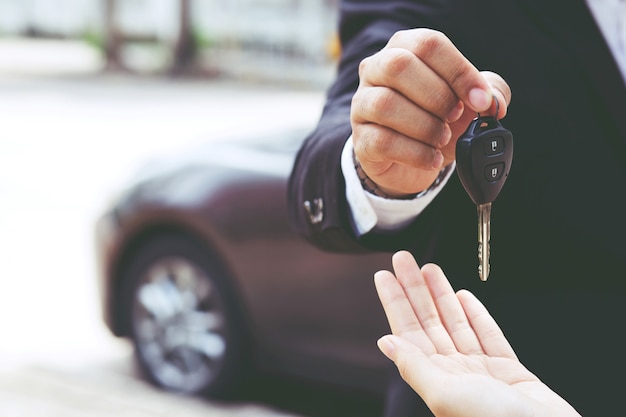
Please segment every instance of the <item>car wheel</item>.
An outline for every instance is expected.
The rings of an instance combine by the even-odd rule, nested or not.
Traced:
[[[248,368],[244,346],[245,334],[240,312],[235,308],[234,295],[226,275],[212,256],[190,240],[179,237],[163,237],[150,241],[133,256],[125,275],[125,309],[137,360],[143,373],[155,384],[168,390],[191,394],[205,394],[211,397],[224,398],[233,396],[241,383]]]

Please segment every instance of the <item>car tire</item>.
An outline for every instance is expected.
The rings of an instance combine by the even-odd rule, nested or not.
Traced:
[[[236,302],[231,282],[224,270],[208,250],[186,237],[166,236],[150,240],[133,254],[123,276],[124,281],[123,290],[124,308],[137,361],[141,370],[152,383],[166,390],[195,395],[202,394],[212,398],[227,399],[236,396],[246,379],[249,369],[246,338],[241,312],[235,307],[242,305]]]

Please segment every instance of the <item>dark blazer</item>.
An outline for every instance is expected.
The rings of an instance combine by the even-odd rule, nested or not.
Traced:
[[[592,381],[613,374],[621,381],[626,371],[623,359],[613,364],[595,361],[599,345],[590,341],[601,336],[605,360],[625,343],[607,333],[622,334],[626,312],[626,86],[602,36],[583,0],[490,0],[361,1],[342,1],[340,29],[343,51],[335,83],[331,86],[321,119],[300,150],[289,183],[289,200],[292,225],[301,235],[328,251],[347,251],[411,249],[420,262],[440,263],[455,287],[472,289],[487,304],[507,333],[522,360],[582,410],[598,416],[602,407],[615,411],[605,397],[619,398],[619,390]],[[391,235],[373,231],[360,238],[354,232],[340,165],[340,152],[351,132],[349,117],[351,98],[358,84],[357,64],[365,57],[381,49],[396,30],[425,26],[443,31],[479,69],[497,72],[509,83],[514,97],[502,124],[513,132],[515,148],[510,176],[492,208],[491,275],[485,284],[477,278],[477,221],[475,208],[454,174],[442,192],[411,226]],[[323,200],[323,218],[314,223],[304,208],[304,201]]]

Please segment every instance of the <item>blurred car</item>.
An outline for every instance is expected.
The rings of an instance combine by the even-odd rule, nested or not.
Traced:
[[[212,140],[176,154],[149,162],[96,223],[97,262],[104,320],[114,336],[131,338],[140,368],[153,383],[167,390],[225,398],[235,395],[249,375],[281,375],[382,395],[389,364],[376,347],[376,339],[389,330],[373,284],[373,272],[391,267],[389,254],[342,255],[320,251],[295,234],[289,226],[286,198],[287,179],[297,150],[308,130],[296,130],[244,139]]]

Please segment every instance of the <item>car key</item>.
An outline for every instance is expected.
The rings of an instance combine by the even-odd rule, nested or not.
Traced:
[[[508,176],[511,165],[513,153],[513,142],[512,133],[501,125],[494,116],[479,116],[472,121],[466,131],[457,142],[456,149],[456,162],[457,172],[463,186],[473,202],[477,205],[478,219],[478,253],[479,263],[478,272],[481,280],[486,281],[490,272],[490,223],[492,203],[500,192]]]

